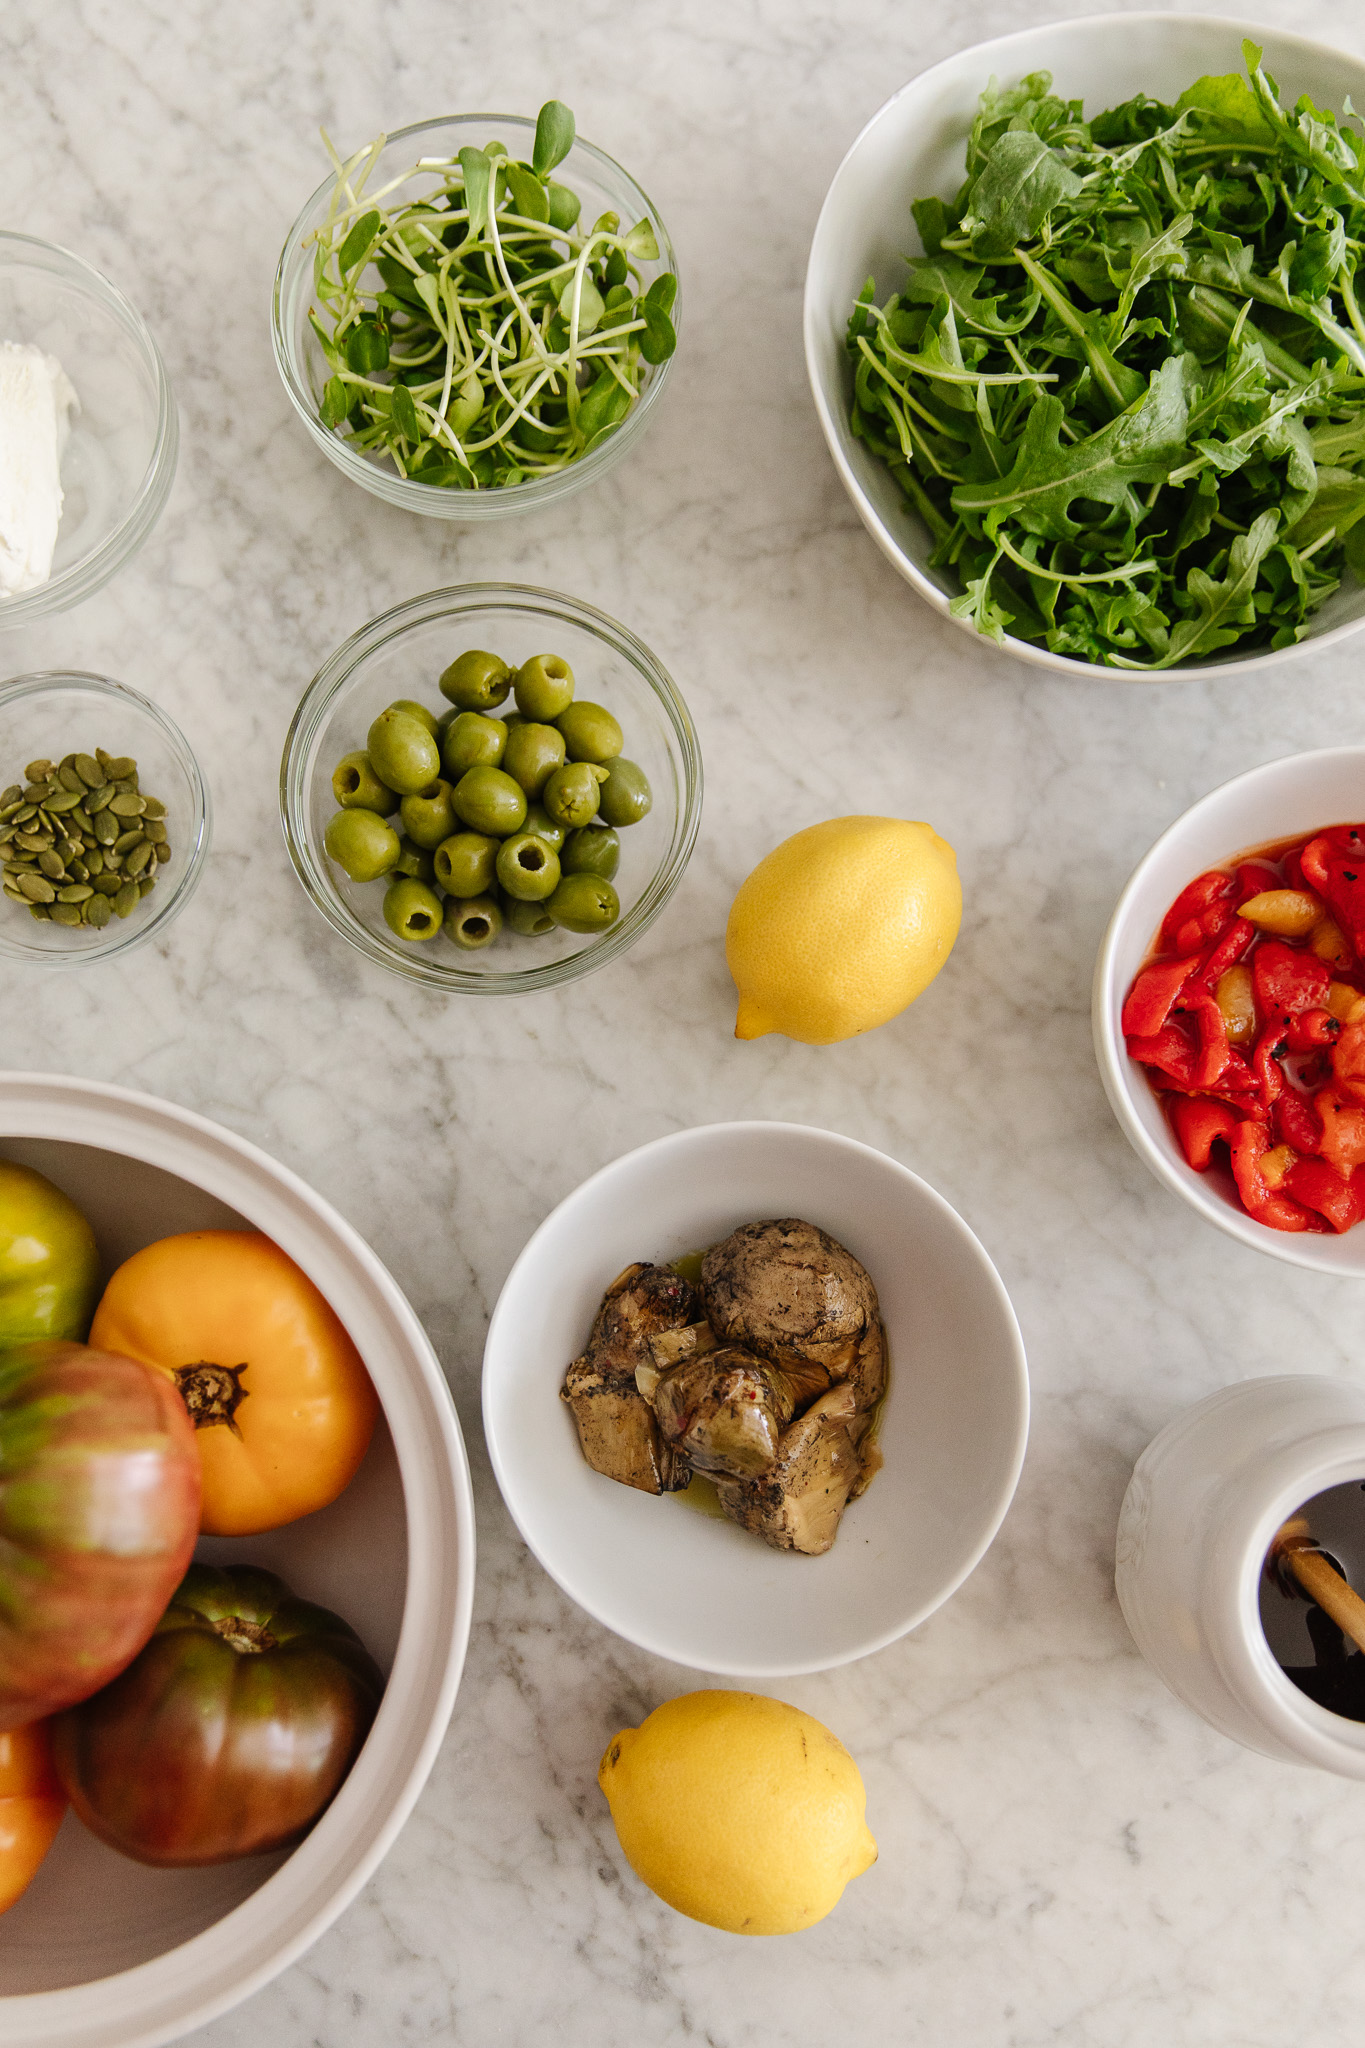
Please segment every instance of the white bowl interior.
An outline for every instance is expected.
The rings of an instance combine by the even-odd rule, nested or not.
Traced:
[[[1005,84],[1037,70],[1051,71],[1059,95],[1083,98],[1088,116],[1142,91],[1170,101],[1203,73],[1242,73],[1242,35],[1260,45],[1286,105],[1307,91],[1317,104],[1340,109],[1347,94],[1365,105],[1365,62],[1265,26],[1189,14],[1115,14],[1039,26],[961,51],[907,83],[875,114],[852,145],[830,187],[813,237],[806,282],[805,330],[808,371],[821,425],[842,481],[869,532],[898,572],[943,614],[962,586],[947,572],[930,568],[931,536],[884,464],[850,430],[852,374],[843,341],[856,297],[872,276],[879,305],[904,282],[907,258],[924,252],[910,209],[913,199],[935,195],[951,201],[962,184],[965,146],[981,92],[994,74]],[[1365,620],[1365,589],[1350,576],[1314,617],[1299,649],[1268,650],[1198,665],[1204,669],[1262,667],[1309,646],[1341,638]],[[1010,654],[1055,670],[1116,680],[1132,673],[1062,657],[1011,638],[1005,643]]]
[[[1094,1035],[1101,1076],[1118,1120],[1138,1153],[1162,1181],[1213,1222],[1247,1244],[1295,1264],[1341,1275],[1365,1276],[1365,1229],[1324,1236],[1278,1232],[1258,1223],[1242,1209],[1226,1176],[1212,1171],[1200,1175],[1187,1165],[1164,1111],[1143,1070],[1128,1057],[1120,1027],[1121,1007],[1134,977],[1153,944],[1168,908],[1183,888],[1200,874],[1258,846],[1365,817],[1365,747],[1326,749],[1267,763],[1216,789],[1176,820],[1139,863],[1118,901],[1097,961],[1093,1008]]]
[[[486,1433],[502,1493],[527,1543],[562,1588],[605,1625],[648,1650],[711,1673],[777,1676],[835,1666],[884,1646],[925,1618],[960,1584],[991,1542],[1014,1492],[1027,1432],[1028,1392],[1022,1341],[1004,1289],[983,1249],[956,1213],[920,1179],[884,1155],[835,1134],[786,1124],[741,1123],[686,1131],[623,1157],[580,1187],[540,1226],[509,1275],[489,1329],[483,1376]],[[824,1228],[864,1262],[878,1289],[889,1341],[890,1383],[880,1429],[885,1465],[864,1497],[847,1509],[834,1548],[821,1559],[776,1552],[731,1523],[697,1514],[674,1497],[649,1497],[595,1474],[583,1459],[570,1409],[558,1397],[565,1367],[581,1351],[606,1285],[632,1259],[667,1262],[717,1242],[742,1222],[797,1215]]]
[[[107,1850],[70,1817],[25,1897],[0,1920],[0,2033],[13,2048],[148,2048],[181,2035],[250,1994],[302,1951],[363,1885],[409,1814],[443,1737],[462,1663],[473,1599],[473,1509],[458,1424],[435,1358],[411,1310],[369,1248],[303,1184],[240,1139],[189,1113],[113,1087],[38,1075],[0,1075],[0,1154],[38,1166],[71,1194],[91,1217],[106,1269],[160,1235],[200,1227],[261,1227],[288,1251],[325,1293],[355,1341],[380,1394],[383,1412],[371,1449],[351,1485],[327,1510],[257,1539],[203,1539],[202,1556],[262,1563],[354,1624],[387,1673],[387,1689],[371,1734],[337,1797],[303,1843],[290,1853],[197,1871],[146,1869]]]

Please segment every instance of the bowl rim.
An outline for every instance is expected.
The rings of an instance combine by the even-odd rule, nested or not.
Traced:
[[[157,394],[157,422],[152,451],[131,506],[122,521],[91,553],[34,589],[0,600],[0,629],[20,625],[81,602],[104,586],[133,556],[149,536],[166,503],[177,466],[179,438],[178,412],[165,364],[155,340],[136,307],[100,270],[64,245],[0,227],[0,267],[7,246],[32,249],[61,260],[51,270],[69,266],[76,282],[115,316],[139,348],[153,376]]]
[[[185,779],[190,795],[192,815],[191,841],[181,878],[148,917],[135,919],[125,928],[109,925],[99,943],[44,953],[12,942],[0,924],[0,957],[26,967],[69,970],[121,957],[165,929],[166,925],[185,908],[202,880],[212,836],[212,801],[207,781],[186,738],[169,714],[146,695],[129,685],[91,671],[47,669],[0,680],[0,714],[13,703],[45,691],[59,691],[66,685],[131,703],[161,734]]]
[[[812,236],[803,296],[803,342],[808,381],[821,430],[838,476],[863,525],[891,566],[941,617],[985,646],[1051,673],[1107,683],[1150,684],[1205,677],[1241,676],[1279,665],[1291,658],[1336,646],[1365,627],[1365,613],[1279,649],[1259,648],[1245,655],[1176,665],[1165,670],[1129,670],[1073,659],[1008,635],[999,643],[950,611],[951,600],[903,549],[867,495],[841,444],[842,413],[837,418],[820,368],[822,322],[827,309],[815,289],[816,254],[832,232],[831,218],[836,187],[872,132],[906,94],[925,85],[935,74],[970,57],[999,61],[1010,48],[1026,45],[1045,31],[1112,29],[1151,24],[1210,29],[1231,37],[1248,37],[1263,48],[1288,46],[1356,66],[1365,81],[1365,60],[1324,42],[1266,23],[1167,8],[1096,13],[1044,21],[955,50],[905,81],[866,120],[843,155],[829,183]]]
[[[421,515],[462,522],[518,514],[551,503],[599,477],[629,450],[653,412],[677,353],[655,367],[636,403],[596,450],[548,475],[483,490],[459,491],[402,477],[357,454],[333,431],[322,424],[298,368],[293,343],[284,314],[285,300],[307,262],[302,239],[311,215],[336,185],[334,175],[320,182],[291,223],[275,270],[271,303],[272,346],[277,369],[291,403],[315,443],[345,476],[386,502]],[[638,181],[606,152],[576,132],[570,155],[578,149],[636,193],[655,229],[662,263],[675,280],[675,298],[671,316],[676,332],[683,294],[676,249],[660,212]],[[535,135],[536,119],[522,115],[475,111],[426,117],[384,134],[384,148],[417,136],[469,123],[506,125]]]
[[[666,907],[682,878],[695,847],[703,806],[704,776],[700,744],[684,698],[663,664],[636,634],[593,605],[562,592],[517,583],[490,581],[444,586],[391,606],[347,637],[326,660],[302,695],[286,735],[279,781],[281,824],[292,865],[308,896],[336,932],[369,961],[406,978],[453,995],[508,996],[561,986],[612,962],[637,941]],[[355,919],[328,885],[326,870],[310,839],[307,815],[309,789],[302,784],[302,765],[312,740],[358,668],[373,652],[435,618],[501,608],[564,616],[625,657],[652,687],[681,755],[683,791],[666,856],[637,901],[608,930],[563,959],[511,971],[478,973],[428,960],[419,948],[400,956]]]
[[[505,1278],[489,1322],[481,1374],[481,1405],[485,1439],[502,1500],[527,1548],[562,1592],[601,1626],[655,1656],[727,1677],[772,1679],[808,1675],[840,1668],[883,1650],[922,1624],[957,1592],[989,1551],[1012,1505],[1026,1455],[1031,1409],[1027,1356],[1017,1315],[997,1268],[970,1225],[932,1185],[888,1152],[828,1128],[781,1119],[747,1118],[685,1127],[650,1140],[605,1163],[556,1203],[528,1238]],[[693,1666],[659,1630],[646,1627],[628,1634],[577,1586],[572,1585],[524,1526],[516,1490],[509,1478],[494,1404],[495,1352],[513,1293],[526,1283],[545,1239],[564,1211],[639,1160],[711,1141],[721,1132],[737,1138],[774,1132],[821,1149],[829,1147],[893,1172],[942,1215],[965,1240],[1000,1316],[1002,1337],[1013,1372],[1015,1407],[1012,1449],[998,1497],[966,1559],[935,1595],[894,1625],[871,1634],[857,1646],[832,1656],[747,1661],[724,1657]]]
[[[1320,764],[1357,764],[1365,787],[1365,744],[1311,749],[1258,764],[1218,784],[1177,816],[1142,855],[1118,896],[1095,960],[1091,1001],[1092,1039],[1100,1078],[1113,1113],[1134,1151],[1158,1180],[1210,1222],[1245,1246],[1313,1272],[1347,1280],[1365,1279],[1365,1234],[1361,1239],[1361,1261],[1358,1267],[1326,1262],[1312,1255],[1315,1244],[1342,1241],[1273,1230],[1208,1193],[1203,1181],[1173,1149],[1159,1146],[1136,1113],[1135,1097],[1139,1089],[1151,1089],[1144,1072],[1129,1059],[1118,1023],[1122,997],[1117,981],[1117,956],[1136,900],[1154,863],[1183,839],[1189,828],[1232,794],[1266,785],[1291,769]],[[1224,858],[1230,858],[1241,849],[1233,847]]]
[[[362,1777],[373,1734],[331,1806],[284,1864],[241,1903],[200,1933],[142,1964],[76,1986],[0,1997],[6,2038],[21,2048],[155,2048],[237,2006],[297,1959],[354,1899],[392,1846],[423,1788],[446,1733],[467,1652],[475,1587],[476,1526],[470,1470],[453,1397],[425,1329],[383,1262],[348,1221],[296,1173],[229,1128],[169,1101],[121,1086],[46,1072],[0,1071],[0,1137],[30,1137],[82,1144],[138,1159],[215,1193],[260,1228],[263,1210],[275,1225],[325,1240],[355,1273],[356,1305],[367,1294],[384,1329],[404,1349],[424,1418],[419,1448],[441,1479],[455,1552],[453,1572],[438,1529],[425,1549],[413,1543],[412,1486],[432,1496],[431,1475],[401,1466],[409,1566],[401,1630],[386,1702],[399,1675],[414,1700],[414,1673],[422,1675],[430,1708],[420,1740],[411,1749],[395,1795],[376,1782],[380,1753]],[[385,1811],[339,1884],[331,1876],[350,1831],[364,1833],[363,1800],[373,1809],[379,1791]],[[276,1924],[286,1930],[276,1947],[259,1926],[263,1903],[279,1909]],[[444,1664],[429,1629],[436,1609],[449,1624]],[[291,1899],[286,1878],[300,1857],[303,1897]],[[290,1253],[308,1271],[310,1250],[296,1242]]]

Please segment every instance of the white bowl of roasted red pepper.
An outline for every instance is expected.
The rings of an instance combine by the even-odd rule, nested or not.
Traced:
[[[8,2043],[112,2047],[178,2038],[256,1989],[319,1935],[372,1872],[418,1795],[446,1727],[468,1633],[474,1562],[472,1505],[459,1428],[438,1366],[418,1322],[375,1256],[322,1200],[255,1149],[200,1118],[124,1090],[42,1075],[0,1075],[0,1859],[0,2027]]]
[[[1365,1045],[1365,748],[1332,748],[1265,764],[1213,791],[1178,819],[1146,855],[1121,895],[1097,962],[1092,1016],[1103,1084],[1125,1133],[1160,1180],[1245,1244],[1317,1270],[1365,1276]]]

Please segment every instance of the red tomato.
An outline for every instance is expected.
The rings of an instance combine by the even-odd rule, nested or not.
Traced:
[[[43,1343],[0,1355],[0,1730],[19,1727],[94,1693],[127,1664],[147,1640],[188,1564],[198,1532],[200,1479],[193,1425],[172,1383],[134,1361],[72,1343]]]
[[[9,1909],[24,1892],[42,1862],[58,1830],[67,1802],[54,1768],[49,1724],[44,1721],[0,1734],[0,1914]]]

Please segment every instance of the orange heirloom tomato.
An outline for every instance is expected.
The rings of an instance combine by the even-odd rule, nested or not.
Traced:
[[[49,1721],[41,1721],[0,1734],[0,1914],[14,1904],[26,1889],[50,1848],[68,1803],[54,1769]]]
[[[279,1527],[328,1504],[345,1488],[362,1460],[378,1413],[378,1399],[357,1350],[323,1295],[284,1252],[260,1232],[199,1231],[163,1239],[134,1254],[113,1275],[96,1312],[90,1342],[160,1369],[174,1379],[194,1420],[203,1476],[201,1528],[211,1535],[248,1535]]]

